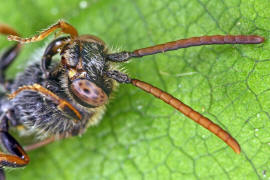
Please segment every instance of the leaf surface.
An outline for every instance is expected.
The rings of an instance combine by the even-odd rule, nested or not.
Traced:
[[[148,82],[172,94],[230,132],[240,143],[242,150],[241,154],[237,155],[224,143],[214,135],[159,100],[130,85],[121,85],[110,104],[104,118],[98,126],[89,128],[87,132],[81,136],[57,142],[29,153],[31,160],[30,164],[24,169],[6,171],[8,179],[145,179],[270,179],[270,165],[269,161],[270,147],[270,93],[269,88],[270,81],[269,42],[259,45],[223,45],[194,47],[137,59],[123,65],[132,77]],[[57,1],[49,0],[21,1],[12,0],[0,3],[0,21],[8,24],[15,28],[25,37],[32,35],[54,23],[59,19],[65,19],[77,28],[81,34],[93,34],[104,40],[112,49],[131,50],[156,44],[189,37],[205,35],[226,34],[255,34],[263,36],[268,40],[269,34],[270,3],[266,0],[229,0],[225,1],[217,0],[183,0],[179,1],[163,0],[154,1],[134,0],[67,1],[63,0]],[[18,59],[12,66],[8,72],[8,77],[13,77],[18,71],[22,71],[27,63],[40,58],[37,49],[47,44],[48,40],[42,42],[27,44]],[[0,48],[10,45],[2,36]]]

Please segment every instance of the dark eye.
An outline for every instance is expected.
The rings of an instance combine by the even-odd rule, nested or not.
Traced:
[[[72,93],[78,100],[83,102],[83,104],[85,104],[96,107],[100,106],[104,104],[108,101],[108,97],[104,91],[94,83],[88,80],[84,79],[78,79],[74,81],[73,81],[71,85],[71,89]]]

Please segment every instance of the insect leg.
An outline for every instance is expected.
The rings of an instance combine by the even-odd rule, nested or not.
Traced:
[[[14,45],[4,52],[0,57],[0,84],[4,85],[4,87],[8,86],[4,83],[7,83],[5,77],[5,71],[9,66],[15,59],[19,53],[20,49],[21,49],[21,45],[19,44],[15,44],[17,45]]]
[[[135,50],[132,52],[125,52],[125,51],[117,53],[112,54],[108,54],[107,57],[110,61],[117,62],[122,62],[134,57],[143,57],[143,56],[167,52],[165,51],[170,51],[193,46],[207,45],[222,44],[258,44],[263,42],[264,38],[260,36],[252,35],[214,35],[212,36],[208,36],[194,37],[186,39],[182,39],[174,41],[156,45],[140,49]]]
[[[6,154],[0,153],[0,166],[3,167],[7,166],[8,167],[20,167],[24,166],[28,164],[30,160],[27,154],[17,141],[8,133],[8,119],[5,114],[6,113],[2,113],[0,121],[1,121],[0,128],[0,140],[3,148],[10,154]]]
[[[27,43],[39,41],[44,39],[45,38],[57,29],[61,29],[61,32],[64,33],[69,34],[71,37],[72,38],[78,37],[78,33],[76,29],[73,26],[62,20],[59,20],[57,23],[49,27],[49,28],[34,36],[29,38],[20,38],[22,37],[12,35],[8,36],[8,40],[13,41],[17,41],[21,43]]]
[[[24,147],[25,151],[31,151],[36,149],[47,145],[55,141],[68,138],[69,137],[71,136],[64,135],[60,135],[58,136],[52,136],[40,141],[33,144],[28,145]]]
[[[61,37],[52,41],[46,48],[41,60],[41,69],[43,72],[46,78],[48,78],[50,74],[50,71],[49,73],[48,69],[51,63],[52,57],[56,54],[60,52],[65,45],[69,42],[70,42],[70,37]]]
[[[168,93],[163,91],[162,90],[147,83],[136,79],[130,79],[127,75],[117,71],[112,71],[107,73],[108,77],[112,78],[121,83],[126,83],[131,84],[153,95],[157,98],[162,100],[166,103],[173,107],[175,109],[182,113],[186,116],[193,120],[213,133],[226,143],[227,143],[238,155],[241,151],[240,147],[237,141],[227,132],[207,118],[202,115],[183,103],[179,100]]]
[[[73,117],[75,121],[78,120],[80,120],[82,117],[81,113],[71,104],[67,101],[61,98],[49,90],[38,84],[32,84],[34,85],[24,86],[23,86],[19,88],[14,92],[13,93],[8,95],[10,99],[12,99],[16,97],[20,92],[25,91],[32,91],[37,92],[43,95],[47,98],[51,100],[56,104],[58,109],[66,113],[72,117]]]
[[[4,85],[5,88],[7,86],[5,78],[5,74],[4,73],[5,71],[8,67],[14,60],[18,55],[20,51],[21,48],[21,44],[17,43],[5,51],[0,57],[0,84]],[[19,36],[17,32],[13,29],[10,27],[6,25],[0,24],[0,34],[9,35],[14,35]]]
[[[11,155],[7,154],[0,154],[0,164],[1,166],[16,167],[20,167],[24,166],[28,164],[30,160],[28,156],[21,146],[20,145],[9,133],[4,131],[0,131],[0,138],[2,142],[3,145],[8,152],[12,154]]]
[[[0,24],[0,34],[6,35],[10,35],[19,36],[19,34],[12,28],[4,24]]]

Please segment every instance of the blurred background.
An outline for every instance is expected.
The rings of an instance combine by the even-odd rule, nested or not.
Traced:
[[[265,44],[257,45],[230,45],[195,47],[137,59],[123,65],[132,77],[146,81],[167,91],[206,116],[230,132],[240,142],[242,149],[242,153],[237,155],[214,135],[158,100],[136,88],[125,85],[120,86],[102,121],[98,126],[89,128],[87,132],[80,137],[75,137],[54,143],[29,153],[31,160],[30,164],[23,169],[7,170],[7,179],[106,179],[257,179],[270,178],[270,165],[269,161],[270,145],[270,120],[269,116],[270,108],[270,95],[269,86],[270,80],[269,45],[267,40]],[[7,24],[14,28],[24,37],[29,37],[46,28],[61,18],[75,26],[80,34],[93,34],[104,40],[111,49],[118,50],[131,50],[169,41],[195,36],[221,34],[256,34],[269,38],[270,4],[268,0],[255,1],[251,0],[244,1],[238,0],[181,0],[177,1],[163,0],[79,0],[68,1],[64,0],[55,1],[51,0],[10,0],[0,2],[0,22]],[[39,49],[46,46],[48,40],[25,45],[17,60],[8,71],[8,77],[12,78],[34,59],[39,59],[41,55]],[[0,36],[0,50],[12,44],[4,36]]]

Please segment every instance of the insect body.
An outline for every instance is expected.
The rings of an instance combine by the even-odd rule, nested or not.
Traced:
[[[227,35],[205,36],[175,41],[129,52],[109,53],[104,42],[95,36],[89,35],[78,35],[77,30],[69,24],[63,21],[60,21],[34,37],[24,39],[19,37],[17,33],[8,27],[6,31],[2,30],[6,26],[0,26],[0,33],[9,35],[8,40],[14,40],[20,42],[10,50],[3,54],[0,60],[0,77],[1,83],[6,91],[1,97],[0,106],[1,117],[0,122],[0,138],[4,148],[9,154],[0,154],[0,164],[3,166],[16,167],[28,164],[29,158],[26,153],[16,140],[8,133],[9,126],[23,126],[26,131],[33,133],[46,135],[47,139],[27,147],[26,150],[33,149],[48,143],[54,141],[56,137],[64,138],[81,134],[85,131],[88,126],[98,123],[113,92],[118,83],[130,84],[139,88],[153,95],[162,100],[212,132],[230,146],[236,153],[240,153],[240,146],[234,138],[221,128],[202,115],[169,94],[145,82],[131,78],[126,74],[119,71],[113,64],[119,62],[124,62],[130,59],[177,49],[193,46],[215,44],[256,44],[264,41],[263,37],[252,35],[247,36],[241,35],[237,36]],[[57,29],[60,29],[62,33],[70,34],[66,37],[61,37],[54,40],[47,46],[40,63],[37,63],[30,66],[19,76],[15,79],[11,81],[6,80],[4,76],[4,72],[6,68],[15,58],[18,53],[22,43],[28,43],[41,40]],[[52,61],[53,56],[60,52],[61,58],[58,62],[54,63]],[[9,94],[7,98],[4,94]]]

